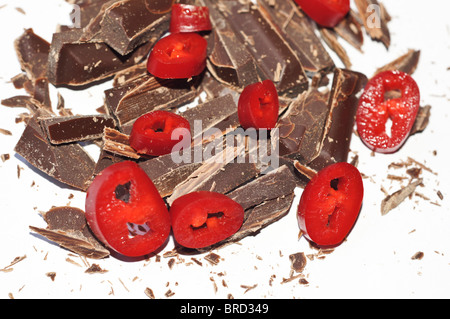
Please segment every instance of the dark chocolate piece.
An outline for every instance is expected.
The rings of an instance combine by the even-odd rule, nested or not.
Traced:
[[[418,179],[417,181],[411,182],[405,187],[389,195],[384,199],[383,200],[381,204],[381,212],[382,216],[386,215],[387,214],[393,209],[397,207],[407,198],[412,194],[414,193],[417,187],[423,183],[423,179]]]
[[[347,162],[350,145],[355,121],[356,111],[358,107],[359,95],[366,85],[368,81],[367,77],[361,73],[348,70],[336,69],[334,75],[333,83],[329,101],[330,107],[330,111],[326,126],[326,131],[321,151],[318,157],[308,164],[312,168],[318,171],[331,164],[338,162]]]
[[[26,29],[24,33],[14,42],[15,49],[22,69],[27,73],[29,79],[33,80],[46,77],[47,73],[47,63],[50,50],[50,44],[45,40],[34,33],[33,29]]]
[[[93,38],[99,41],[107,44],[121,55],[127,55],[140,45],[147,42],[154,44],[169,28],[171,8],[175,1],[173,0],[123,0],[116,2],[105,9],[99,20],[98,33],[95,34]],[[87,37],[82,40],[93,40]]]
[[[30,226],[30,229],[69,250],[86,257],[96,259],[101,259],[109,256],[109,252],[92,234],[87,224],[84,211],[80,209],[72,207],[54,207],[43,215],[44,219],[48,225],[46,229]]]
[[[85,191],[92,176],[95,167],[95,163],[85,150],[78,144],[72,144],[52,145],[47,139],[45,134],[39,124],[36,116],[30,119],[22,135],[14,150],[32,165],[46,174],[65,184],[81,190]]]
[[[387,27],[388,17],[387,13],[384,8],[385,7],[381,7],[377,0],[355,0],[356,6],[359,12],[360,18],[363,21],[366,31],[372,39],[380,41],[384,44],[386,48],[389,48],[391,39],[390,38],[390,32],[388,26]]]
[[[45,78],[39,78],[34,81],[34,88],[32,96],[34,99],[40,102],[42,106],[43,106],[48,110],[52,112],[52,106],[50,96],[49,85],[49,81]]]
[[[303,163],[307,163],[314,159],[320,152],[324,134],[326,121],[328,117],[330,109],[327,99],[325,95],[316,90],[312,90],[300,96],[290,106],[285,115],[280,119],[278,124],[280,139],[280,156],[288,157],[299,160]]]
[[[282,197],[271,199],[249,209],[245,213],[246,217],[243,224],[238,232],[237,232],[232,236],[221,243],[222,245],[227,243],[236,242],[248,236],[254,235],[258,234],[261,230],[286,216],[289,212],[295,196],[293,192]]]
[[[93,115],[89,116],[83,115],[78,116],[66,116],[58,117],[40,118],[39,121],[50,142],[53,144],[59,144],[75,142],[98,139],[103,136],[103,131],[105,127],[114,128],[115,124],[113,118],[105,115]]]
[[[254,5],[249,1],[228,0],[226,1],[217,1],[217,7],[234,30],[236,35],[253,56],[262,72],[261,76],[262,80],[269,79],[275,83],[280,96],[291,98],[295,97],[300,93],[306,90],[309,84],[302,66],[297,56],[288,44],[278,32],[274,24],[263,15],[260,8]]]
[[[196,170],[203,164],[193,161],[186,163],[183,162],[179,163],[174,162],[171,154],[167,154],[139,163],[140,167],[146,172],[155,185],[162,197],[166,197],[171,195],[176,186],[184,181]],[[194,147],[191,150],[191,159],[194,155]]]
[[[302,251],[301,253],[297,253],[289,255],[289,259],[291,263],[291,269],[298,273],[302,273],[306,266],[307,262],[307,260],[305,255]]]
[[[215,6],[213,1],[207,0],[203,0],[203,5],[208,5],[210,12],[211,21],[213,25],[213,32],[211,36],[211,40],[213,47],[208,58],[208,69],[213,74],[216,79],[233,87],[242,89],[247,85],[258,82],[260,79],[259,75],[260,71],[255,60],[246,47],[240,41],[236,36],[235,32],[225,18]]]
[[[74,30],[57,33],[53,35],[48,62],[48,71],[47,75],[50,82],[57,86],[63,85],[72,86],[81,86],[89,84],[109,78],[119,71],[133,66],[147,56],[151,48],[151,44],[144,44],[136,49],[128,55],[123,56],[113,50],[106,44],[97,41],[86,42],[80,41],[83,30],[79,29],[72,29]]]
[[[155,110],[176,108],[194,100],[197,94],[195,83],[185,80],[162,80],[149,76],[145,76],[123,86],[105,91],[106,99],[106,104],[110,111],[116,118],[121,129],[126,133],[130,133],[133,122],[139,117],[144,114]]]
[[[261,8],[261,10],[268,18],[272,20],[278,31],[286,40],[298,56],[303,67],[306,72],[313,74],[318,72],[323,73],[331,72],[334,68],[335,64],[320,40],[315,33],[315,26],[311,21],[299,8],[293,1],[282,1],[258,0],[258,4]]]
[[[296,186],[296,180],[287,166],[284,165],[266,175],[262,175],[253,181],[238,188],[227,194],[229,197],[237,202],[246,210],[252,207],[259,205],[264,202],[282,197],[293,193]]]
[[[391,62],[376,70],[375,75],[381,72],[391,70],[399,70],[409,74],[413,74],[417,67],[419,62],[420,56],[420,50],[416,50],[410,49],[407,53],[403,55]]]
[[[418,113],[414,124],[411,130],[411,135],[424,131],[428,125],[431,114],[431,108],[430,104],[420,108]]]

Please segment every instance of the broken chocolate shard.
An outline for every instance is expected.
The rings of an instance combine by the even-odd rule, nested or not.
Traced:
[[[281,219],[288,214],[292,205],[295,196],[293,192],[282,197],[276,198],[264,202],[245,211],[245,215],[246,217],[242,226],[234,235],[224,241],[222,245],[226,243],[236,242],[248,236],[256,235],[266,227]]]
[[[112,77],[117,72],[133,66],[147,56],[152,44],[146,43],[137,48],[128,55],[123,56],[116,52],[104,43],[96,41],[84,42],[79,40],[83,32],[80,28],[54,34],[50,48],[50,52],[48,60],[48,70],[47,75],[50,82],[56,86],[81,86],[86,85]]]
[[[53,144],[61,144],[68,143],[91,140],[102,138],[104,129],[105,127],[114,128],[115,124],[114,120],[110,116],[104,115],[81,115],[77,116],[67,116],[55,117],[39,118],[40,123],[49,140]]]
[[[389,63],[377,69],[374,75],[375,75],[384,71],[393,70],[398,70],[404,72],[408,74],[413,74],[417,67],[419,62],[420,56],[420,50],[416,50],[410,49],[407,53],[403,55]]]
[[[280,139],[280,156],[292,158],[300,161],[303,163],[307,163],[313,160],[320,152],[325,130],[325,126],[330,110],[326,95],[316,90],[311,90],[306,93],[298,97],[290,106],[277,125],[279,129]]]
[[[330,110],[325,129],[325,133],[322,146],[319,155],[311,162],[306,164],[311,168],[319,171],[323,168],[334,163],[341,162],[347,162],[353,130],[359,99],[359,95],[365,87],[368,81],[367,77],[361,73],[343,69],[336,69],[334,73],[334,78],[329,100]]]
[[[277,30],[285,39],[298,56],[305,71],[310,74],[321,73],[329,73],[334,69],[335,65],[332,59],[323,45],[320,39],[315,35],[315,26],[311,21],[299,8],[293,1],[282,1],[258,0],[258,4],[261,8],[261,12],[276,25]]]
[[[43,215],[44,219],[47,223],[47,229],[30,226],[31,230],[43,236],[65,248],[82,256],[95,259],[101,259],[109,256],[109,252],[92,234],[87,224],[84,211],[78,208],[68,207],[54,207]]]
[[[125,56],[144,43],[155,43],[169,29],[171,8],[175,1],[173,0],[122,0],[114,3],[106,8],[99,19],[98,33],[94,35],[94,39],[107,44],[120,54]]]
[[[15,49],[22,69],[26,72],[29,79],[33,80],[46,77],[47,73],[47,63],[50,50],[50,44],[45,40],[34,33],[33,29],[26,29],[24,33],[14,42]]]
[[[132,125],[137,118],[144,114],[155,110],[176,108],[193,101],[197,95],[196,82],[183,79],[179,80],[165,80],[157,79],[151,76],[144,76],[124,85],[123,87],[118,87],[105,91],[106,103],[110,113],[117,119],[119,127],[126,133],[130,133]]]
[[[412,182],[405,187],[388,196],[384,199],[383,200],[381,204],[381,212],[382,216],[386,215],[387,214],[393,209],[397,207],[408,197],[415,192],[416,188],[423,183],[423,179],[419,179],[413,182]]]
[[[296,181],[288,167],[284,165],[273,171],[265,175],[262,175],[254,180],[238,188],[227,194],[229,197],[237,202],[246,210],[252,207],[259,205],[264,202],[274,199],[281,198],[294,192],[296,185]]]
[[[321,37],[328,46],[329,48],[335,52],[342,62],[344,64],[345,68],[350,69],[352,65],[352,64],[345,48],[340,44],[338,40],[338,36],[335,30],[333,29],[323,27],[319,27],[319,29]]]
[[[362,52],[362,47],[364,43],[364,38],[362,29],[362,25],[356,12],[350,9],[350,12],[333,28],[337,35],[338,35],[343,39],[361,52]]]
[[[278,32],[274,24],[263,15],[260,7],[245,1],[218,1],[217,6],[231,26],[234,30],[236,35],[252,55],[257,62],[262,74],[260,74],[261,80],[269,79],[274,82],[281,97],[293,98],[307,89],[309,84],[303,68],[297,56],[285,40]]]
[[[203,0],[203,5],[208,5],[210,13],[211,21],[213,25],[213,31],[211,35],[212,50],[208,57],[208,69],[215,78],[225,84],[241,89],[250,84],[260,81],[259,74],[260,72],[255,60],[246,47],[240,42],[230,24],[210,0]]]
[[[40,126],[36,116],[30,119],[14,150],[32,165],[49,176],[69,186],[85,191],[92,176],[95,167],[95,163],[86,151],[78,144],[72,144],[52,145],[47,139],[46,135]]]
[[[387,23],[389,19],[383,7],[382,8],[377,0],[354,0],[359,13],[361,21],[363,21],[365,29],[369,36],[373,39],[382,42],[386,48],[389,48],[391,39],[390,38],[390,32]]]

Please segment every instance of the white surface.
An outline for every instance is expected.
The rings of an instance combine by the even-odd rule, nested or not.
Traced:
[[[84,194],[58,186],[31,167],[12,151],[24,128],[24,123],[14,124],[14,118],[25,109],[9,109],[0,105],[0,128],[12,131],[12,136],[0,135],[0,154],[10,154],[12,159],[0,164],[0,269],[9,265],[16,257],[26,255],[26,259],[11,267],[12,271],[0,273],[0,298],[8,298],[10,293],[14,298],[147,298],[143,290],[150,287],[157,298],[165,298],[165,293],[170,290],[175,293],[171,298],[226,298],[228,294],[239,298],[450,298],[450,211],[448,202],[450,195],[448,161],[450,154],[448,145],[450,69],[450,27],[447,14],[450,4],[444,0],[436,0],[424,6],[422,1],[397,0],[384,2],[393,18],[389,25],[392,35],[392,46],[388,52],[381,43],[373,43],[367,36],[363,54],[346,45],[354,64],[353,68],[370,76],[374,70],[404,53],[410,48],[420,49],[422,54],[419,66],[414,76],[420,87],[422,104],[432,104],[432,116],[426,132],[411,137],[400,151],[392,155],[372,154],[355,135],[351,147],[360,157],[359,170],[366,175],[364,204],[357,224],[345,243],[323,259],[309,260],[304,273],[309,285],[300,285],[297,280],[282,284],[282,280],[290,276],[289,255],[295,253],[317,254],[304,238],[299,239],[295,212],[298,196],[290,214],[255,237],[247,238],[240,243],[216,251],[223,259],[218,265],[212,266],[200,255],[194,257],[202,262],[202,267],[192,261],[190,256],[180,256],[171,270],[168,266],[169,258],[136,262],[124,262],[114,258],[97,261],[87,260],[89,264],[95,263],[109,272],[102,274],[86,274],[86,261],[31,233],[28,226],[46,227],[39,214],[54,206],[69,205],[84,208]],[[71,7],[62,0],[33,1],[29,0],[2,0],[0,4],[1,43],[0,94],[2,99],[24,93],[15,89],[9,80],[21,71],[13,47],[13,41],[22,34],[24,28],[33,28],[36,33],[49,41],[58,23],[67,23]],[[391,193],[407,184],[387,179],[388,174],[407,176],[404,169],[388,169],[389,163],[406,161],[409,156],[433,170],[435,174],[423,170],[422,176],[426,187],[417,190],[431,200],[415,196],[382,218],[379,204],[385,196],[380,187]],[[94,113],[103,101],[103,91],[111,86],[110,82],[84,91],[61,90],[67,107],[80,114]],[[422,260],[411,260],[412,256],[420,250],[425,254]],[[169,242],[160,255],[173,249],[173,243]],[[47,276],[49,272],[56,272],[54,282]],[[250,286],[258,286],[247,292],[241,285]],[[439,189],[445,197],[441,201],[436,194]],[[26,14],[18,12],[15,7],[21,7]],[[20,166],[20,179],[16,173]]]

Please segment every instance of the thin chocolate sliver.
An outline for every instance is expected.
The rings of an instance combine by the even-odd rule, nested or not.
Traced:
[[[54,207],[43,215],[44,219],[47,223],[47,229],[30,226],[31,230],[43,236],[69,250],[86,257],[96,259],[101,259],[109,256],[109,252],[92,234],[87,224],[84,211],[80,209],[72,207]]]
[[[84,191],[86,190],[93,173],[95,167],[95,163],[85,150],[78,144],[71,144],[53,145],[48,141],[46,136],[39,124],[36,116],[29,120],[27,125],[14,150],[32,165],[49,176],[65,184]]]
[[[409,74],[413,74],[417,67],[419,62],[420,56],[420,50],[416,50],[410,49],[407,53],[403,55],[389,63],[377,69],[374,75],[375,75],[384,71],[393,70],[398,70]]]
[[[39,120],[41,125],[49,140],[53,144],[59,144],[91,140],[102,138],[104,129],[105,127],[114,128],[115,124],[113,118],[105,115],[81,115],[79,116],[66,116],[58,117],[40,118]]]
[[[362,52],[362,47],[364,43],[364,38],[361,24],[357,15],[352,9],[333,29],[339,36],[361,52]]]
[[[124,157],[134,159],[140,159],[141,155],[136,152],[130,145],[129,140],[129,136],[120,132],[113,128],[105,127],[103,131],[103,143],[102,150]]]

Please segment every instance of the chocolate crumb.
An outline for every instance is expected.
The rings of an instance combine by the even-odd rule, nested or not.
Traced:
[[[203,258],[212,264],[212,265],[216,265],[220,262],[221,258],[220,256],[214,253],[210,253]]]
[[[166,297],[168,298],[173,296],[176,294],[171,290],[169,289],[165,294]]]
[[[248,291],[249,291],[256,288],[259,285],[257,284],[256,284],[252,286],[242,285],[240,285],[240,287],[246,289],[244,292],[245,295]]]
[[[175,264],[175,259],[173,258],[171,258],[168,262],[169,269],[172,269],[174,264]]]
[[[410,258],[413,260],[422,260],[424,256],[424,253],[420,251],[416,253]]]
[[[1,160],[4,162],[10,159],[10,154],[2,154],[1,156]]]
[[[0,133],[4,135],[11,136],[12,136],[12,132],[8,130],[0,128]]]
[[[443,201],[444,197],[441,191],[437,191],[437,195],[441,201],[442,199]]]
[[[46,273],[46,277],[47,276],[53,281],[55,280],[56,274],[55,272],[50,272]]]
[[[93,264],[84,272],[89,274],[100,273],[105,273],[109,271],[103,269],[97,264]]]
[[[151,289],[147,287],[144,291],[145,295],[149,297],[151,299],[156,299],[152,289]]]
[[[301,253],[291,254],[289,257],[289,258],[291,262],[291,267],[295,272],[300,273],[305,269],[307,262],[307,260],[305,255],[302,251]]]

